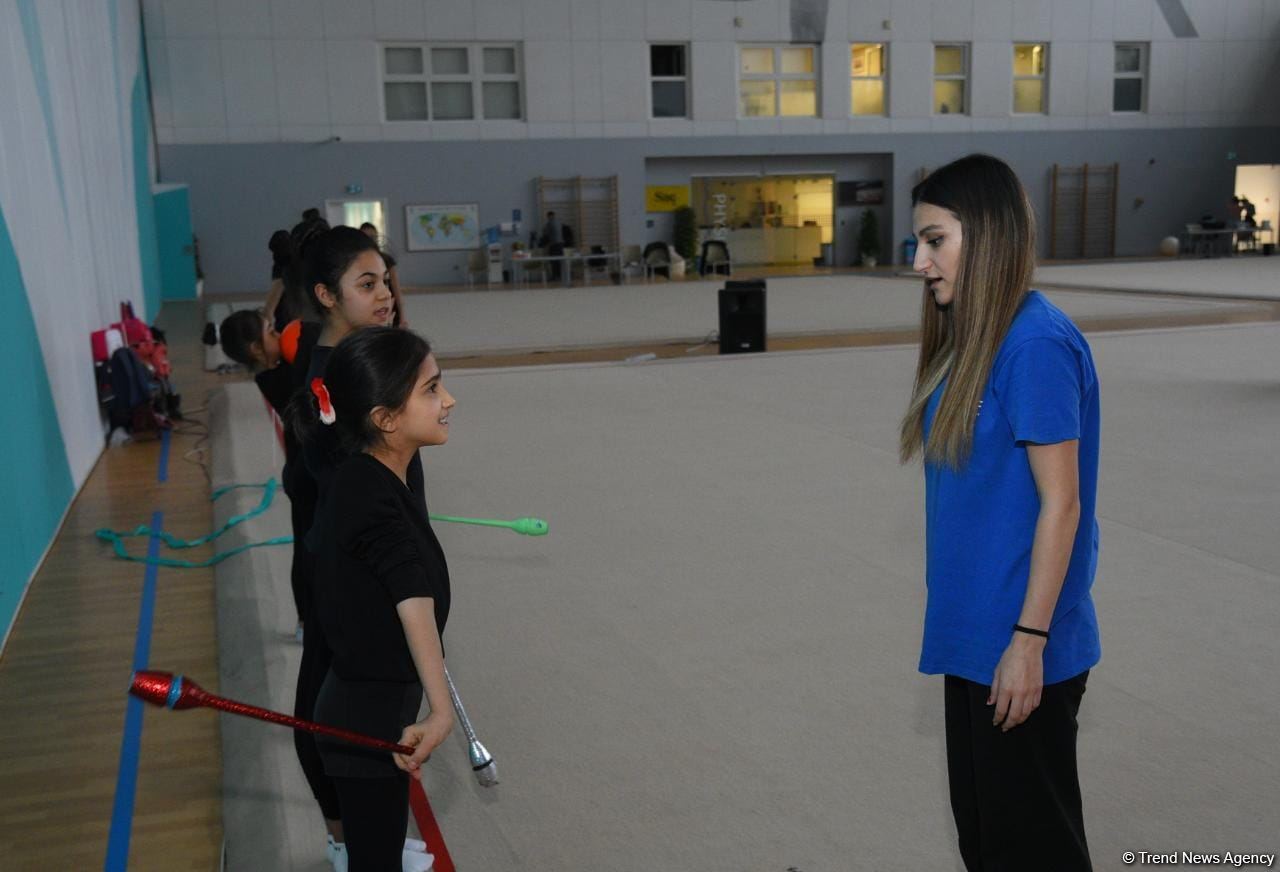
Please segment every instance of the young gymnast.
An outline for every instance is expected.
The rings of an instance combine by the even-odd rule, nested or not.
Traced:
[[[370,222],[364,222],[359,229],[378,244],[388,272],[390,288],[394,297],[396,310],[393,322],[393,326],[405,328],[409,326],[400,285],[396,260],[391,255],[380,237],[377,226]]]
[[[318,738],[325,771],[337,788],[350,871],[400,869],[408,816],[408,774],[420,777],[421,762],[449,735],[453,722],[440,637],[449,613],[450,589],[447,564],[417,494],[410,491],[407,474],[421,447],[446,443],[453,399],[442,384],[441,373],[426,341],[408,331],[383,327],[351,331],[330,354],[323,378],[312,381],[309,402],[298,404],[297,419],[306,442],[314,443],[320,431],[334,437],[325,441],[332,466],[316,523],[325,532],[317,547],[314,610],[333,656],[314,707],[316,720],[415,747],[412,756],[392,755]],[[417,720],[424,689],[431,711],[425,719]]]
[[[321,328],[309,362],[305,385],[324,376],[330,355],[342,339],[361,328],[387,326],[391,321],[395,305],[387,272],[375,241],[354,228],[343,226],[330,229],[315,224],[302,237],[297,267],[299,287],[305,289],[306,299],[320,319]],[[295,731],[295,747],[307,780],[324,816],[329,834],[328,851],[331,862],[341,872],[347,859],[342,808],[334,780],[326,774],[314,736]],[[315,704],[333,657],[321,623],[312,619],[304,636],[303,653],[295,696],[294,716],[314,720]],[[318,485],[318,506],[322,507],[340,448],[331,428],[314,428],[302,442],[301,453],[309,473]],[[422,465],[415,452],[407,467],[407,484],[422,517],[427,516]],[[324,545],[327,536],[319,510],[304,543],[313,554]]]
[[[281,337],[263,310],[240,310],[225,318],[219,329],[220,344],[227,357],[255,371],[255,381],[264,398],[284,421],[292,397],[303,386],[312,350],[319,336],[320,324],[296,322],[285,329],[291,334],[296,333],[291,354],[285,352]],[[291,586],[297,614],[296,636],[302,642],[311,584],[311,557],[302,541],[312,525],[317,495],[316,485],[301,458],[298,440],[290,428],[284,428],[285,461],[281,476],[283,488],[290,501],[291,523],[294,540],[291,567]]]
[[[1030,286],[1035,260],[1035,222],[1029,201],[1013,170],[996,158],[974,154],[936,170],[912,191],[914,228],[919,241],[914,267],[924,279],[921,347],[912,397],[901,428],[902,461],[924,452],[927,595],[920,672],[944,675],[945,726],[950,795],[963,860],[968,870],[1090,870],[1077,763],[1077,717],[1090,669],[1101,659],[1098,624],[1091,592],[1097,563],[1098,531],[1095,515],[1099,446],[1099,385],[1089,346],[1070,318]]]

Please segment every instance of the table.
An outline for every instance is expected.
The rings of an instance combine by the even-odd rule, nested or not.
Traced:
[[[587,261],[602,262],[606,270],[612,262],[618,266],[616,273],[621,274],[621,252],[592,253],[588,252],[576,252],[572,254],[512,257],[512,281],[514,285],[527,284],[526,271],[528,266],[534,264],[549,264],[553,262],[561,262],[564,267],[561,271],[563,286],[571,286],[573,267],[573,261],[581,261],[583,265],[584,284],[590,272],[587,268]],[[626,276],[622,274],[622,281],[626,281]],[[547,284],[544,277],[543,284]]]
[[[1195,226],[1188,226],[1184,233],[1193,254],[1197,247],[1197,238],[1203,238],[1208,242],[1207,256],[1211,257],[1218,256],[1217,251],[1218,247],[1214,243],[1219,238],[1227,238],[1228,253],[1235,253],[1237,234],[1246,233],[1252,233],[1254,241],[1260,245],[1264,242],[1262,236],[1267,235],[1274,243],[1274,229],[1270,227],[1240,227],[1206,228]]]

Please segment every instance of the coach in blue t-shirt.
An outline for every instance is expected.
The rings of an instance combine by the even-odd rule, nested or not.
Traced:
[[[1091,592],[1097,563],[1098,537],[1095,509],[1099,443],[1099,386],[1089,346],[1068,317],[1029,286],[1035,262],[1035,222],[1023,188],[1007,165],[992,157],[974,154],[939,169],[912,190],[913,218],[918,245],[914,267],[925,279],[921,350],[911,403],[903,422],[901,451],[904,462],[922,452],[925,462],[927,593],[920,671],[945,675],[945,723],[951,801],[963,860],[971,870],[1090,870],[1076,759],[1077,716],[1089,671],[1100,659],[1099,632]]]

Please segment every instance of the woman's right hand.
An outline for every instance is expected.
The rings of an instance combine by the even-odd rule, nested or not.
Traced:
[[[420,780],[421,776],[421,764],[427,760],[433,750],[445,741],[453,728],[453,716],[451,710],[433,711],[425,720],[406,726],[398,743],[414,748],[414,753],[408,756],[393,752],[393,759],[398,767]]]

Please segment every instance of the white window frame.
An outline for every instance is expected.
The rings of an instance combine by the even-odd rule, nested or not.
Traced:
[[[393,41],[378,43],[380,82],[379,94],[382,124],[414,123],[468,123],[505,121],[526,121],[526,89],[524,81],[521,44],[517,42],[411,42]],[[399,82],[422,83],[426,89],[427,105],[427,117],[418,119],[387,119],[387,113],[385,85]],[[471,83],[472,117],[465,119],[439,119],[435,117],[435,110],[431,87],[433,83]],[[484,118],[484,83],[514,82],[519,90],[519,115],[514,118]],[[386,66],[386,49],[416,48],[422,53],[423,69],[422,74],[388,74]],[[431,53],[433,49],[463,49],[467,50],[468,70],[467,74],[434,74],[431,68]],[[513,51],[514,73],[485,73],[484,66],[484,49],[504,49]]]
[[[1137,71],[1120,72],[1115,70],[1115,54],[1113,51],[1113,82],[1111,108],[1112,114],[1121,115],[1131,115],[1144,114],[1147,110],[1149,87],[1147,76],[1150,52],[1150,42],[1115,42],[1114,47],[1116,52],[1122,47],[1138,49],[1140,54],[1139,67]],[[1139,109],[1134,110],[1116,110],[1115,105],[1114,81],[1121,79],[1138,79],[1141,84],[1141,92]]]
[[[940,113],[933,107],[934,99],[934,88],[930,87],[931,114],[936,117],[947,115],[969,116],[971,111],[970,71],[971,57],[971,44],[966,42],[936,42],[932,44],[934,50],[931,54],[931,64],[932,68],[931,86],[939,81],[959,81],[963,83],[963,100],[962,111],[958,113]],[[940,74],[936,72],[938,48],[960,48],[962,52],[962,72],[958,74]]]
[[[850,44],[850,118],[863,118],[886,117],[889,113],[889,56],[890,44],[886,42],[855,42]],[[853,105],[853,83],[860,81],[882,81],[883,105],[882,110],[879,114],[855,113]],[[881,53],[882,72],[879,76],[863,75],[854,75],[852,71],[852,63],[853,53],[858,46],[869,46],[879,46]]]
[[[649,42],[649,59],[648,117],[653,121],[692,119],[691,90],[691,47],[689,43],[671,41]],[[653,85],[659,82],[683,82],[684,86],[685,106],[685,114],[681,116],[665,116],[659,117],[654,114],[653,91]],[[652,50],[656,47],[680,47],[684,53],[684,68],[685,72],[683,76],[658,76],[653,73],[653,65]]]
[[[740,120],[777,119],[783,120],[821,117],[822,96],[821,89],[821,66],[820,45],[815,43],[784,44],[770,43],[739,43],[736,57],[737,85],[736,101],[737,107],[737,116]],[[815,109],[813,115],[798,116],[781,114],[782,86],[783,81],[810,81],[814,82]],[[774,111],[771,115],[747,116],[742,114],[742,86],[743,81],[771,81],[775,83],[774,96]],[[743,49],[768,49],[774,52],[773,72],[766,74],[743,74],[742,69],[742,53]],[[812,52],[813,70],[811,74],[781,73],[782,50],[806,48]]]
[[[1043,51],[1043,72],[1039,74],[1023,74],[1013,73],[1014,93],[1011,97],[1011,114],[1018,116],[1033,117],[1039,115],[1049,115],[1048,77],[1049,67],[1049,42],[1021,42],[1015,41],[1012,46],[1011,61],[1011,66],[1016,63],[1016,57],[1017,49],[1021,46],[1040,46]],[[1017,81],[1040,81],[1041,110],[1037,112],[1021,112],[1016,109],[1016,85]]]

